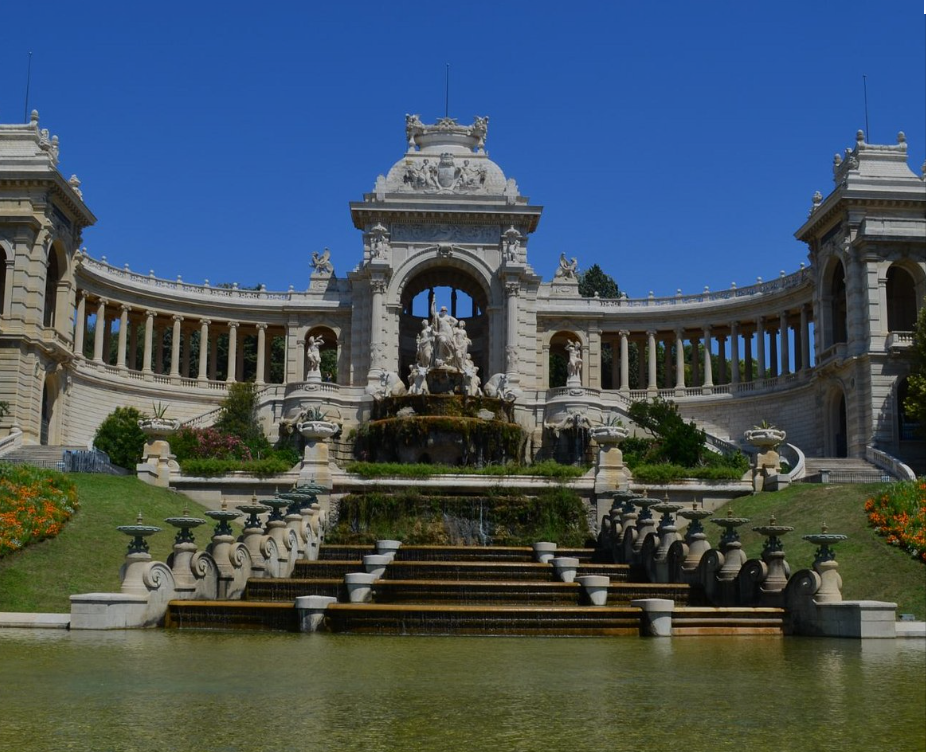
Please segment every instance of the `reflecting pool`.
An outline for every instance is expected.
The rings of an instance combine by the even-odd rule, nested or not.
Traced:
[[[0,750],[255,752],[276,750],[459,751],[549,750],[555,752],[662,750],[760,752],[926,750],[926,640],[866,641],[781,638],[399,638],[323,635],[272,635],[139,631],[82,633],[0,630]]]

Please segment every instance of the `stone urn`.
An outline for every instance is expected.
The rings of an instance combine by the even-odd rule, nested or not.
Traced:
[[[595,479],[595,487],[596,493],[603,493],[626,484],[627,479],[625,475],[622,454],[619,445],[629,434],[629,430],[623,426],[611,425],[604,425],[590,428],[589,437],[598,444]]]
[[[148,438],[149,443],[158,440],[162,440],[178,431],[181,424],[179,420],[175,419],[170,419],[154,417],[142,419],[138,421],[138,426]]]
[[[338,424],[329,421],[319,420],[310,420],[302,422],[297,425],[297,429],[302,436],[309,442],[313,442],[323,441],[330,438],[338,432]]]
[[[774,449],[782,443],[783,443],[786,437],[786,432],[772,427],[756,428],[748,430],[744,433],[744,438],[761,452],[767,452]]]

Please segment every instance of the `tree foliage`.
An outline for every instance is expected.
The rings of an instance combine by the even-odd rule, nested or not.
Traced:
[[[635,423],[655,437],[656,456],[646,458],[650,462],[658,460],[688,467],[692,467],[701,463],[707,450],[705,433],[697,427],[693,421],[686,423],[673,402],[656,398],[651,402],[644,401],[632,403],[628,412]]]
[[[236,382],[229,385],[227,395],[221,406],[221,412],[213,427],[219,432],[239,438],[251,451],[257,457],[270,449],[257,418],[258,406],[257,390],[253,382]]]
[[[919,309],[914,335],[914,342],[912,351],[913,359],[911,373],[908,379],[908,387],[907,396],[904,402],[904,408],[910,419],[918,422],[920,434],[926,436],[926,304]]]
[[[617,283],[613,278],[602,270],[598,264],[595,264],[579,274],[579,293],[585,297],[594,297],[596,293],[602,298],[615,298],[619,297],[620,293]]]
[[[138,421],[144,418],[144,414],[132,407],[118,407],[103,420],[98,428],[94,437],[94,447],[108,454],[112,464],[132,470],[141,460],[146,437],[138,425]]]

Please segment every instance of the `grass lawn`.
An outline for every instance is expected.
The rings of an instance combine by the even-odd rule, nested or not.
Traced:
[[[865,500],[879,491],[881,485],[796,484],[782,491],[739,498],[729,504],[736,516],[750,517],[751,522],[739,529],[745,552],[751,558],[757,558],[761,552],[764,538],[750,529],[766,523],[770,515],[775,514],[777,524],[792,526],[796,529],[781,538],[792,573],[812,566],[816,547],[800,537],[805,534],[819,532],[824,521],[830,533],[846,534],[850,538],[834,547],[843,583],[842,592],[846,600],[864,599],[897,602],[899,613],[914,613],[919,620],[926,620],[926,566],[895,546],[891,546],[868,525],[864,506]],[[711,542],[716,545],[719,538],[717,526],[705,522]],[[726,506],[716,511],[715,516],[726,515]]]
[[[203,507],[173,492],[150,486],[132,478],[93,474],[70,474],[78,489],[80,508],[58,536],[30,546],[0,560],[0,611],[45,612],[70,612],[70,594],[93,592],[118,592],[120,588],[119,570],[130,538],[115,530],[116,526],[134,523],[140,511],[146,524],[161,526],[164,530],[148,539],[152,556],[162,562],[170,554],[175,530],[162,522],[167,517],[180,515],[188,507],[192,516],[202,516]],[[210,522],[198,528],[197,542],[203,548],[208,542],[212,526]]]

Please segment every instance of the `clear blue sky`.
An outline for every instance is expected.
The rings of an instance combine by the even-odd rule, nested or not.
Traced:
[[[427,123],[443,115],[445,64],[451,64],[450,114],[469,124],[475,114],[490,116],[488,153],[545,214],[529,245],[529,262],[549,279],[561,250],[579,259],[581,269],[597,262],[632,296],[719,289],[796,269],[807,253],[792,235],[806,217],[813,192],[832,189],[832,161],[865,125],[862,76],[867,75],[871,142],[894,143],[898,129],[907,132],[911,166],[918,175],[926,153],[926,27],[917,2],[848,2],[382,3],[5,3],[0,17],[0,122],[19,122],[23,115],[27,54],[33,52],[30,106],[61,140],[61,171],[79,175],[87,204],[100,220],[84,234],[90,254],[146,273],[193,282],[265,283],[270,289],[306,288],[311,251],[331,247],[336,273],[343,276],[360,258],[361,238],[350,222],[348,201],[359,200],[404,152],[404,114],[418,112]]]

